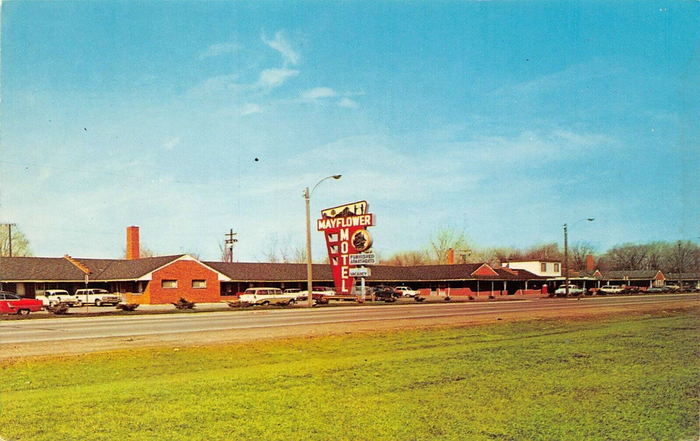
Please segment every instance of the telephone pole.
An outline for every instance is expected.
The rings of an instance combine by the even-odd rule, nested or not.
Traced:
[[[12,227],[17,225],[14,223],[4,223],[0,225],[3,225],[8,227],[8,246],[9,256],[7,257],[12,257],[13,253],[12,252]]]
[[[235,234],[231,228],[229,232],[225,234],[226,240],[225,238],[226,254],[226,262],[233,263],[233,250],[234,244],[239,240],[234,237],[238,234],[236,232]]]

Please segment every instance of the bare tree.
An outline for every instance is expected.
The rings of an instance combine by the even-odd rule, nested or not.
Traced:
[[[487,263],[492,266],[499,267],[501,263],[509,260],[519,252],[510,247],[494,247],[492,248],[486,247],[484,248],[479,248],[474,250],[470,257],[470,262],[480,263],[481,262]]]
[[[670,247],[668,263],[668,271],[678,273],[685,273],[700,270],[700,247],[697,245],[689,241],[678,241],[675,246]]]
[[[273,263],[302,263],[306,261],[306,248],[298,244],[294,244],[292,235],[289,234],[281,238],[278,234],[274,233],[268,236],[263,252],[262,261]]]
[[[430,241],[430,252],[429,252],[432,262],[440,264],[447,263],[447,258],[448,250],[452,249],[458,252],[461,252],[467,255],[471,252],[472,248],[463,232],[458,232],[453,229],[448,227],[444,227],[438,231]]]
[[[648,253],[645,245],[640,245],[629,243],[616,246],[606,252],[604,258],[608,268],[612,270],[633,270],[642,269]]]
[[[139,251],[139,258],[157,257],[155,256],[159,255],[153,249],[149,248],[142,244],[140,244]],[[125,259],[127,258],[127,253],[125,248],[122,248],[122,258]]]
[[[669,258],[673,252],[671,244],[665,242],[657,241],[644,245],[647,251],[645,261],[643,264],[643,269],[656,270],[669,267]]]
[[[585,242],[578,242],[574,244],[569,248],[570,262],[573,270],[578,271],[584,270],[586,267],[586,256],[595,254],[595,249],[591,243],[583,241]]]
[[[394,266],[408,266],[423,265],[428,263],[429,257],[425,251],[408,251],[404,252],[399,252],[392,255],[384,264]]]
[[[30,248],[29,241],[26,237],[16,225],[11,226],[3,225],[0,228],[0,256],[10,256],[10,238],[11,240],[12,257],[20,257],[33,256]],[[10,230],[11,232],[11,239],[10,236]]]
[[[513,259],[536,260],[563,260],[563,254],[557,243],[549,243],[547,244],[535,245],[523,251],[515,250],[513,255],[510,257]]]

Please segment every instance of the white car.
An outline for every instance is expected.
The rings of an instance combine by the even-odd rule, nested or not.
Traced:
[[[578,287],[574,285],[568,285],[569,287],[569,295],[580,295],[584,293],[583,289]],[[566,285],[562,285],[556,290],[555,291],[555,295],[561,296],[565,296],[566,294]]]
[[[609,285],[605,285],[600,287],[598,291],[599,294],[617,294],[622,293],[624,289],[622,286]]]
[[[394,291],[404,297],[415,297],[419,295],[418,291],[414,290],[407,286],[397,286]]]
[[[94,304],[95,306],[99,306],[111,304],[116,306],[121,300],[121,296],[110,292],[104,289],[89,288],[91,289],[80,289],[76,290],[75,295],[80,304]]]
[[[44,290],[44,294],[36,296],[36,299],[41,300],[44,306],[53,306],[62,303],[68,304],[69,306],[73,306],[80,305],[80,301],[74,296],[70,294],[67,290],[53,289]]]
[[[280,288],[266,287],[247,288],[244,293],[240,295],[239,300],[242,305],[260,305],[264,306],[272,304],[283,305],[293,305],[296,301],[299,293],[284,293]]]

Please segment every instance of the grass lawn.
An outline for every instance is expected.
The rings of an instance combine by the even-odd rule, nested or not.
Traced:
[[[697,440],[700,375],[699,319],[695,310],[580,321],[548,320],[481,326],[293,339],[206,347],[144,349],[84,355],[0,362],[0,437],[13,441],[170,440],[508,440],[586,440]]]

